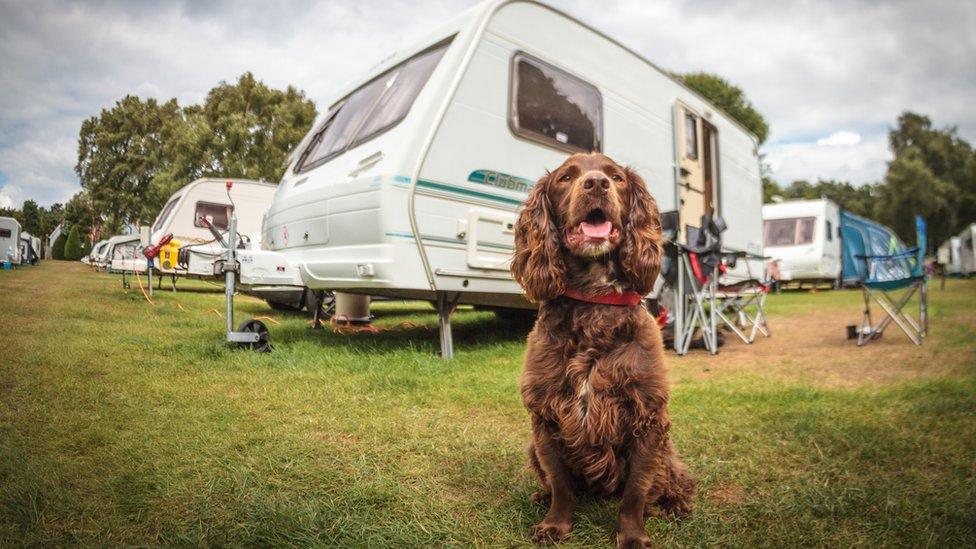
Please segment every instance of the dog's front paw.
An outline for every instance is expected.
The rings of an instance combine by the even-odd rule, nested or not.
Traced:
[[[646,532],[643,528],[630,528],[618,532],[617,537],[617,545],[618,549],[640,549],[654,547],[650,539]]]
[[[572,529],[572,524],[569,522],[560,522],[550,521],[547,519],[532,527],[532,538],[534,542],[544,545],[556,543],[568,537]]]
[[[551,501],[551,493],[546,491],[537,491],[530,496],[530,501],[535,504],[546,506],[550,505]]]

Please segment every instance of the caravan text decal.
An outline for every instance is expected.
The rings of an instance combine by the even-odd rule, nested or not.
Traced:
[[[530,180],[515,176],[489,170],[476,170],[469,175],[468,181],[477,183],[481,183],[500,188],[517,192],[527,193],[535,183]]]

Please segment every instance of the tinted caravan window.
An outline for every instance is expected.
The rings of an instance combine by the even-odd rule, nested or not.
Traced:
[[[322,164],[345,150],[363,143],[399,123],[407,114],[416,98],[431,75],[449,45],[447,41],[417,55],[362,86],[347,97],[334,105],[302,153],[297,164],[296,171],[304,171]]]
[[[175,197],[168,203],[166,205],[158,217],[156,222],[152,227],[153,232],[160,230],[166,221],[168,217],[177,203],[180,197]]]
[[[765,220],[764,225],[764,246],[786,246],[808,244],[812,243],[814,239],[815,217],[796,218]]]
[[[195,227],[205,227],[200,218],[206,219],[217,228],[225,231],[229,225],[229,221],[232,209],[232,206],[228,205],[205,202],[197,202],[195,210],[194,223]]]
[[[11,237],[12,233],[10,229],[0,229],[0,237],[7,238]]]
[[[596,87],[559,69],[524,54],[520,53],[513,57],[511,99],[509,118],[511,126],[516,134],[568,151],[600,151],[602,144],[602,97]]]

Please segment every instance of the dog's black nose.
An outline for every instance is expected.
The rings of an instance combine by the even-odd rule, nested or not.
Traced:
[[[594,175],[586,178],[583,183],[584,189],[588,191],[601,192],[606,192],[609,188],[610,184],[609,179],[603,176],[598,176]]]

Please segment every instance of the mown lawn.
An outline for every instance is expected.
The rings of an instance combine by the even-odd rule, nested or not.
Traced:
[[[456,361],[436,360],[435,317],[427,304],[384,304],[374,307],[384,334],[312,332],[302,316],[279,314],[250,297],[238,300],[238,317],[271,315],[275,351],[267,356],[229,350],[222,342],[222,289],[202,282],[181,282],[179,293],[158,292],[151,307],[136,290],[123,291],[116,276],[92,273],[80,264],[47,261],[37,268],[0,271],[0,546],[27,545],[521,546],[530,543],[526,532],[546,511],[528,502],[535,485],[523,454],[530,426],[516,390],[525,329],[496,321],[491,314],[462,311],[455,320]],[[867,546],[973,546],[976,532],[976,281],[950,281],[945,291],[933,283],[931,338],[918,349],[892,328],[878,344],[860,349],[844,339],[844,326],[860,320],[859,292],[792,293],[769,297],[773,337],[749,346],[729,344],[720,355],[667,356],[671,367],[673,436],[699,485],[694,516],[681,522],[647,521],[652,538],[660,545]],[[617,511],[613,502],[582,501],[568,546],[609,545]]]

